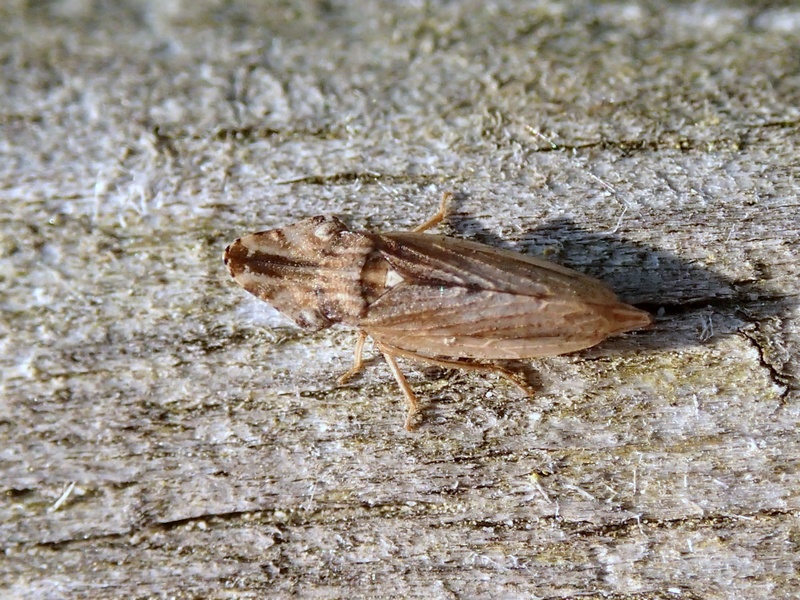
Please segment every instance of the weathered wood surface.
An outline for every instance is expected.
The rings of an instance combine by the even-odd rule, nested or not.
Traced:
[[[2,10],[0,282],[2,364],[0,586],[3,597],[90,598],[348,597],[503,598],[781,598],[800,594],[798,387],[798,176],[800,172],[800,12],[797,8],[613,3],[487,3],[477,1],[402,8],[395,3],[314,3],[118,2],[8,3]],[[607,280],[626,299],[660,313],[656,327],[581,354],[530,363],[541,392],[531,399],[497,378],[404,365],[426,408],[418,432],[404,432],[402,397],[381,360],[345,388],[334,379],[350,365],[354,333],[337,329],[307,336],[231,283],[220,260],[223,247],[236,236],[325,212],[345,216],[354,227],[404,230],[430,215],[445,188],[460,194],[445,232],[542,255]]]

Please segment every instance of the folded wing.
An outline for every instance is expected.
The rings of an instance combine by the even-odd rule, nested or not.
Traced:
[[[395,273],[397,283],[371,304],[360,324],[369,335],[386,344],[423,355],[487,359],[514,359],[557,355],[593,346],[610,335],[645,326],[652,321],[649,314],[619,301],[611,290],[600,281],[547,261],[454,238],[416,233],[394,233],[374,236],[375,244]]]

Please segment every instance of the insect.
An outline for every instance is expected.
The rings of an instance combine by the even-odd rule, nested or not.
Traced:
[[[405,397],[408,409],[404,428],[411,431],[413,417],[418,411],[418,400],[396,362],[396,357],[414,359],[449,368],[494,372],[506,377],[528,394],[533,393],[516,374],[491,361],[553,356],[592,347],[610,336],[644,327],[652,322],[651,314],[619,301],[614,293],[601,281],[551,262],[465,240],[423,233],[444,219],[451,193],[444,194],[437,214],[411,232],[379,233],[352,231],[334,216],[315,216],[286,227],[247,235],[234,241],[225,250],[224,261],[235,281],[251,294],[270,303],[305,330],[315,331],[340,323],[359,329],[353,367],[338,379],[342,384],[362,370],[364,342],[369,335],[384,357]]]

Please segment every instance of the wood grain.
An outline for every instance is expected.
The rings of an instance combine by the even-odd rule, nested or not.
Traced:
[[[0,279],[0,464],[2,471],[0,591],[7,598],[423,597],[428,598],[786,598],[799,595],[798,278],[798,38],[796,9],[636,4],[427,3],[424,8],[385,3],[162,3],[72,1],[2,7]],[[351,362],[355,335],[335,329],[306,335],[230,282],[220,256],[227,243],[243,232],[274,228],[317,214],[340,214],[354,227],[378,231],[404,231],[431,214],[444,188],[461,194],[443,232],[553,260],[607,282],[623,299],[659,314],[655,327],[578,354],[523,364],[540,393],[531,400],[497,377],[403,366],[424,403],[424,425],[412,435],[399,429],[404,407],[386,365],[379,359],[345,387],[334,384]]]

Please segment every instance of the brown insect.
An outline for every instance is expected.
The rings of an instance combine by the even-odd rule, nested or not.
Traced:
[[[531,391],[514,373],[490,361],[553,356],[588,348],[610,336],[647,326],[652,322],[651,314],[621,302],[603,282],[547,261],[451,237],[421,233],[443,221],[451,194],[445,193],[437,214],[411,232],[375,234],[350,230],[335,216],[316,216],[287,227],[248,235],[233,242],[225,250],[224,261],[236,282],[253,295],[268,302],[305,330],[316,331],[340,322],[359,329],[354,366],[338,380],[342,384],[363,369],[362,351],[367,335],[373,338],[404,394],[408,407],[405,429],[411,430],[418,404],[415,395],[398,366],[395,357],[411,358],[446,367],[500,373],[530,395]]]

